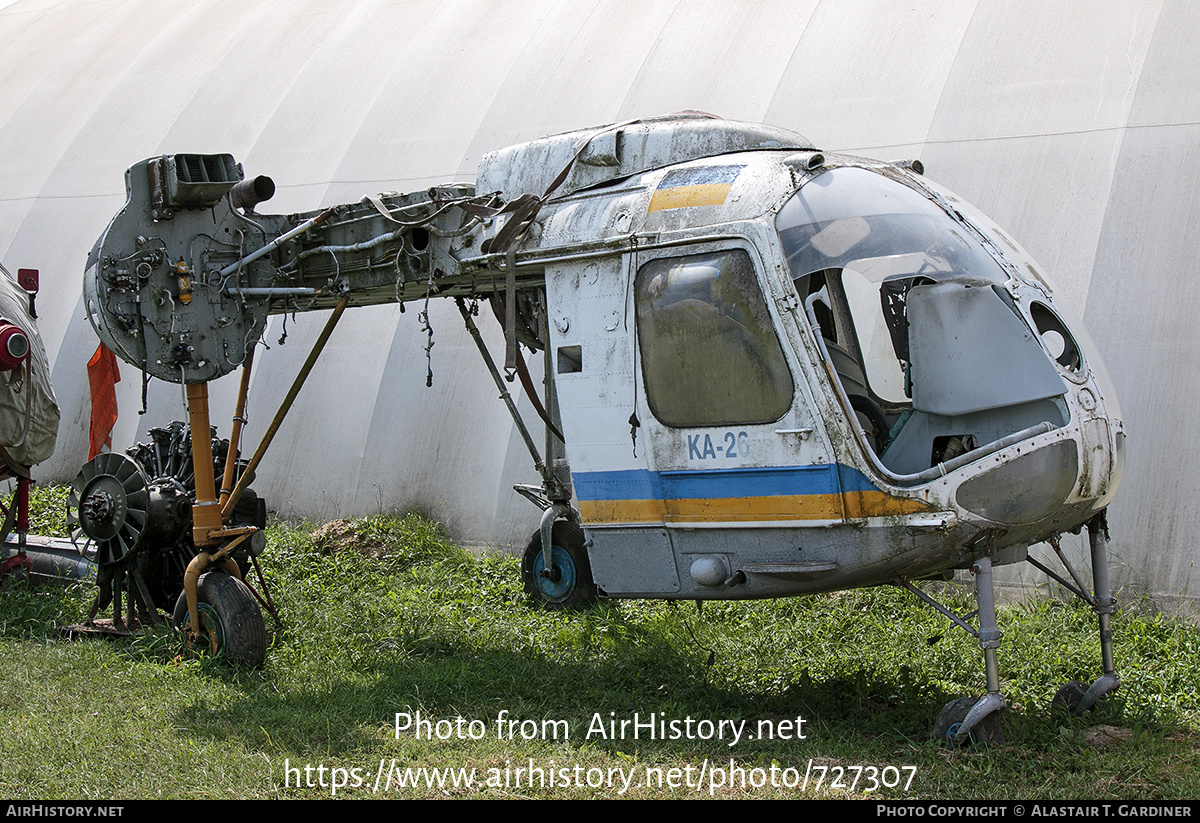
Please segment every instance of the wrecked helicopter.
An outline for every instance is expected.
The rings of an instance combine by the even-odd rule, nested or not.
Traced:
[[[1030,561],[1090,603],[1098,616],[1103,670],[1093,684],[1068,683],[1059,696],[1082,712],[1120,684],[1112,656],[1105,514],[1124,466],[1124,431],[1117,400],[1096,348],[1031,257],[991,220],[925,176],[920,161],[886,162],[824,152],[793,131],[688,113],[561,134],[495,151],[481,159],[475,186],[456,184],[286,216],[255,211],[275,190],[269,177],[246,178],[232,155],[167,154],[137,163],[126,174],[128,200],[96,244],[85,266],[85,309],[103,344],[147,376],[185,385],[189,418],[126,453],[102,455],[83,468],[72,495],[73,521],[96,545],[109,591],[125,587],[139,608],[171,607],[188,641],[255,663],[265,655],[264,620],[244,575],[261,549],[265,506],[248,488],[274,434],[343,311],[368,304],[454,299],[543,482],[516,488],[543,511],[520,565],[528,592],[548,605],[569,606],[597,597],[715,600],[779,597],[887,584],[902,585],[979,639],[988,693],[947,705],[936,734],[955,743],[989,737],[1004,701],[999,677],[992,567]],[[247,460],[238,457],[248,375],[269,314],[332,309],[325,329],[259,446]],[[954,615],[916,584],[959,570],[973,573],[978,617]],[[206,384],[239,368],[243,377],[228,442],[211,433]],[[1058,535],[1085,528],[1090,536],[1092,589],[1058,548]],[[475,325],[485,303],[503,327],[505,351],[497,364]],[[1047,570],[1027,549],[1048,540],[1071,577]],[[517,377],[540,421],[525,420],[507,388]],[[538,391],[522,349],[540,353],[544,387]]]

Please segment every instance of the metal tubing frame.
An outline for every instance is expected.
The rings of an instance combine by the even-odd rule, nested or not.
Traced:
[[[192,451],[197,503],[193,506],[193,541],[197,548],[211,548],[229,536],[235,538],[219,552],[200,551],[189,564],[184,576],[184,594],[190,611],[188,643],[193,644],[198,636],[197,585],[200,574],[208,564],[224,558],[222,568],[240,580],[241,575],[236,563],[228,553],[256,530],[252,527],[231,530],[223,528],[284,419],[347,305],[344,297],[333,311],[238,483],[228,494],[222,488],[221,499],[217,499],[211,447],[207,383],[187,384],[189,423],[192,433]],[[253,348],[244,363],[231,440],[222,485],[226,486],[231,479],[236,457],[253,353]],[[205,435],[196,437],[198,431]]]
[[[281,623],[280,618],[268,588],[257,557],[252,554],[250,556],[251,563],[259,582],[260,594],[259,589],[251,586],[247,586],[251,592],[261,605],[265,607],[271,615],[279,629]]]
[[[221,510],[223,520],[227,519],[253,476],[254,472],[275,436],[277,432],[347,305],[347,301],[344,297],[337,304],[304,363],[250,461]]]
[[[543,459],[494,362],[463,298],[456,298],[455,302],[490,374],[533,460],[536,469],[543,478],[543,491],[549,495],[551,488],[555,485],[551,465],[552,457],[557,447],[559,435],[552,424],[557,399],[553,390],[552,359],[547,330],[544,353],[545,360],[546,416],[543,420],[545,424],[545,437],[546,459]],[[570,514],[572,508],[562,501],[551,501],[551,505],[543,511],[539,527],[542,544],[544,574],[553,576],[555,572],[552,555],[552,526],[559,517]]]
[[[965,631],[972,636],[978,638],[978,632],[961,618],[916,587],[909,580],[901,581],[899,585],[913,594],[932,608],[949,618],[952,623]]]
[[[1095,605],[1093,599],[1082,590],[1071,583],[1048,567],[1032,557],[1026,557],[1028,563],[1044,573],[1049,577],[1080,598],[1091,605]]]
[[[1072,577],[1079,592],[1084,592],[1078,595],[1091,606],[1096,606],[1094,598],[1086,594],[1086,585],[1082,577],[1075,569],[1066,557],[1062,551],[1059,538],[1057,536],[1050,538],[1048,542],[1064,567]]]
[[[245,422],[245,409],[252,364],[256,347],[252,346],[246,356],[243,366],[231,429],[225,467],[220,490],[219,502],[222,508],[222,525],[229,520],[223,509],[231,494],[234,474],[240,442],[240,435]]]
[[[472,318],[463,298],[455,298],[456,304],[489,372],[500,393],[500,398],[505,404],[533,460],[536,469],[542,477],[544,484],[547,480],[547,465],[543,460],[531,435],[514,403],[477,327]]]

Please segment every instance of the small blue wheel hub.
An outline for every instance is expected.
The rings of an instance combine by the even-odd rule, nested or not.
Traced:
[[[574,562],[567,551],[554,544],[552,548],[552,560],[558,579],[553,580],[543,575],[545,568],[544,555],[539,551],[534,559],[532,570],[539,590],[544,598],[551,603],[563,602],[571,596],[577,585],[577,572]]]

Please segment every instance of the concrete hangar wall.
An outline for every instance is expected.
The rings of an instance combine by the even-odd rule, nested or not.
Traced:
[[[1200,395],[1196,326],[1200,159],[1200,5],[1182,0],[1005,1],[725,0],[359,0],[18,0],[0,9],[0,260],[42,269],[41,325],[63,414],[58,452],[37,471],[44,480],[68,480],[85,459],[89,403],[84,365],[97,344],[80,300],[86,252],[123,201],[123,171],[137,159],[168,152],[232,152],[251,174],[270,174],[279,187],[270,212],[298,212],[384,190],[409,191],[452,180],[471,180],[481,154],[501,146],[569,129],[686,109],[794,128],[825,149],[924,161],[928,174],[996,218],[1053,273],[1064,302],[1085,318],[1117,383],[1129,437],[1129,467],[1110,513],[1116,579],[1162,599],[1200,597],[1191,559],[1200,521],[1200,472],[1193,471],[1195,398]],[[476,544],[524,544],[538,514],[510,488],[537,478],[453,307],[433,301],[433,388],[425,388],[424,339],[415,315],[387,306],[359,311],[339,326],[260,472],[256,488],[284,515],[328,517],[415,506],[442,519],[455,537]],[[254,375],[248,439],[260,436],[325,318],[301,315],[286,327],[274,317]],[[140,416],[140,379],[125,368],[114,444],[119,450],[145,437],[146,428],[184,416],[178,386],[152,383],[148,415]],[[228,417],[237,384],[233,375],[212,386],[214,419]]]

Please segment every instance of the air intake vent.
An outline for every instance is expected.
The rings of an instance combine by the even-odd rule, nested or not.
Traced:
[[[206,208],[218,202],[232,186],[241,181],[243,176],[242,170],[230,154],[205,155],[195,154],[178,154],[165,158],[168,203],[175,208]]]

